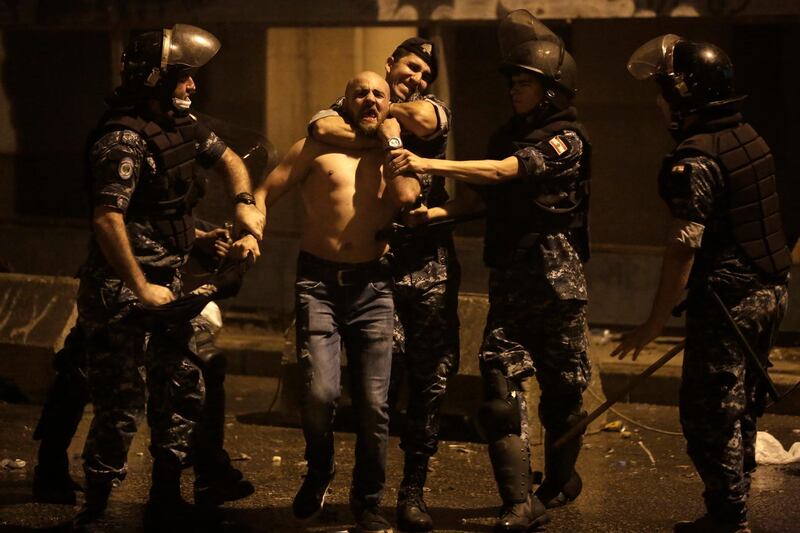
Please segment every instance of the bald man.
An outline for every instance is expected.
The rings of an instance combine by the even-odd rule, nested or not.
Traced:
[[[412,205],[419,193],[419,182],[414,178],[390,176],[382,172],[386,153],[381,149],[343,149],[305,137],[293,145],[284,158],[255,193],[257,205],[269,215],[272,206],[291,188],[299,185],[304,214],[295,288],[296,310],[297,358],[306,375],[302,411],[302,424],[306,443],[307,475],[293,502],[293,512],[299,520],[310,521],[322,508],[335,471],[332,425],[340,390],[340,359],[342,343],[347,352],[353,408],[357,417],[357,440],[350,503],[361,531],[391,531],[391,526],[378,512],[385,480],[385,459],[388,436],[388,411],[387,400],[391,363],[393,308],[391,275],[384,256],[388,248],[387,240],[376,240],[376,231],[389,225],[402,207]],[[347,83],[344,105],[345,116],[359,136],[376,136],[389,110],[389,88],[384,78],[373,72],[363,72]]]

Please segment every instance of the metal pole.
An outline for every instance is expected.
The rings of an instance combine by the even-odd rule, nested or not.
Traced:
[[[554,449],[556,449],[584,432],[585,428],[593,421],[601,415],[635,388],[643,381],[655,372],[684,349],[685,345],[685,341],[681,341],[640,374],[631,380],[624,388],[611,398],[607,400],[580,422],[572,427],[553,444]]]

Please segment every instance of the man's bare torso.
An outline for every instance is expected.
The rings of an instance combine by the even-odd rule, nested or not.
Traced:
[[[384,197],[386,185],[382,173],[384,154],[382,150],[350,151],[324,145],[308,139],[306,147],[314,150],[315,156],[309,165],[309,171],[301,186],[301,195],[306,216],[301,239],[301,249],[314,255],[331,261],[352,263],[370,261],[378,258],[386,252],[388,245],[386,241],[376,240],[375,235],[378,230],[387,226],[394,217],[396,208]]]

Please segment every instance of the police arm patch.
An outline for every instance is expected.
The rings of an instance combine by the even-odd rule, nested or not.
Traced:
[[[548,140],[548,144],[553,148],[557,155],[561,155],[566,152],[568,148],[566,144],[561,139],[558,135]]]
[[[117,171],[120,178],[124,180],[130,179],[133,174],[134,169],[134,165],[133,160],[129,157],[124,157],[119,162]]]

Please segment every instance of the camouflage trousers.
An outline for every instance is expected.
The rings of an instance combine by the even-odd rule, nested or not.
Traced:
[[[147,404],[147,420],[151,430],[150,452],[154,459],[178,469],[188,465],[193,430],[201,412],[205,391],[201,370],[188,356],[184,347],[189,347],[193,337],[193,329],[189,322],[158,333],[145,331],[126,317],[132,301],[128,289],[112,282],[93,283],[82,280],[78,298],[79,316],[78,323],[86,338],[87,377],[94,416],[83,452],[84,468],[88,483],[124,479],[127,471],[127,453]],[[179,280],[170,285],[174,292],[179,293]],[[114,318],[103,322],[103,315]]]
[[[390,393],[390,406],[403,377],[407,380],[409,395],[405,428],[402,433],[400,446],[406,454],[434,455],[438,448],[441,406],[446,392],[448,378],[457,372],[459,363],[459,339],[458,290],[460,282],[460,267],[452,247],[439,246],[434,257],[426,259],[401,257],[393,264],[395,281],[394,290],[395,315],[393,341],[392,386]]]
[[[687,445],[687,451],[705,485],[704,499],[709,513],[730,517],[745,514],[751,473],[755,468],[755,443],[758,417],[762,414],[766,401],[766,390],[757,373],[747,362],[744,352],[722,312],[710,296],[692,294],[689,300],[686,323],[687,332],[680,397],[680,418]],[[782,285],[757,290],[738,296],[720,293],[730,313],[755,352],[767,366],[770,349],[787,306],[787,288]]]
[[[546,429],[560,427],[570,415],[580,412],[582,404],[582,394],[591,379],[591,366],[587,353],[587,336],[586,300],[576,299],[561,299],[542,271],[523,261],[516,261],[509,268],[491,270],[489,289],[490,307],[479,356],[482,375],[486,377],[493,370],[498,370],[509,379],[520,384],[525,377],[535,374],[541,389],[539,412],[542,423]],[[524,419],[528,413],[521,412]]]

